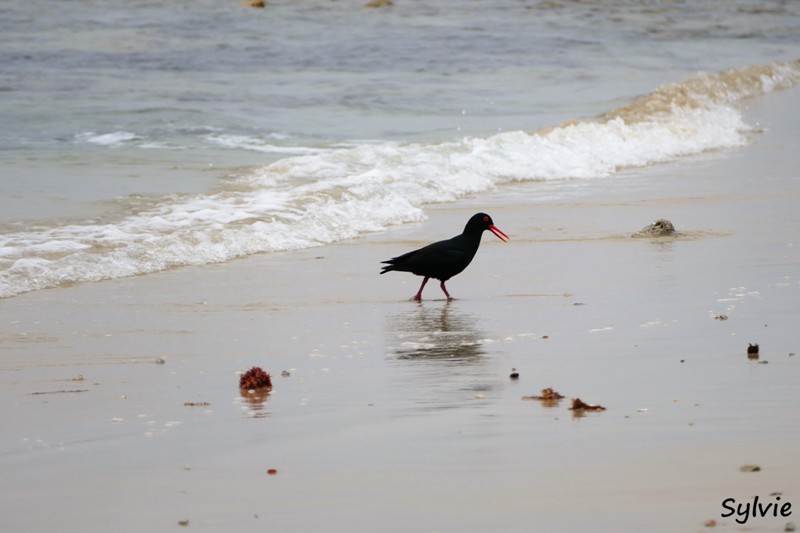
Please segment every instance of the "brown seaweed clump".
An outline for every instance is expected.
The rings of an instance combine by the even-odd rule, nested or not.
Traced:
[[[577,411],[603,411],[607,409],[600,405],[588,404],[584,402],[579,398],[573,398],[572,401],[572,407],[570,407],[570,410]]]
[[[557,392],[552,388],[548,387],[541,390],[541,396],[524,396],[523,399],[526,400],[530,400],[551,401],[560,400],[564,398],[564,396]]]
[[[269,374],[259,367],[254,366],[240,376],[239,388],[243,390],[255,390],[268,388],[271,389],[272,385],[271,378]]]
[[[560,401],[565,397],[557,392],[552,388],[548,387],[541,390],[541,396],[523,396],[522,400],[534,400],[541,401],[543,406],[548,407],[553,407],[557,406]]]

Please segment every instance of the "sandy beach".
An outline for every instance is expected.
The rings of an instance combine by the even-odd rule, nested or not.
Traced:
[[[34,292],[0,301],[0,397],[6,407],[0,420],[1,519],[3,531],[218,531],[243,526],[290,532],[783,531],[787,522],[800,522],[800,426],[796,412],[800,404],[800,245],[796,231],[800,225],[800,92],[797,88],[752,101],[747,120],[764,128],[745,148],[701,155],[554,192],[539,183],[505,187],[488,196],[432,207],[426,222],[316,249],[261,255],[217,265],[176,269],[156,274]],[[461,231],[470,214],[487,210],[512,240],[506,245],[487,233],[473,265],[447,284],[456,301],[446,302],[433,282],[425,290],[423,303],[410,302],[420,279],[400,272],[379,276],[379,261]],[[791,516],[724,516],[723,500],[750,503],[755,495],[763,502],[792,503]],[[268,396],[240,396],[237,372],[259,365],[273,375],[274,389]],[[631,238],[631,234],[657,218],[671,219],[680,234],[672,239]],[[567,397],[553,407],[523,398],[550,386]],[[571,397],[607,407],[581,416],[569,410]],[[760,345],[760,358],[747,359],[750,343]],[[742,465],[759,465],[758,472],[740,472]]]

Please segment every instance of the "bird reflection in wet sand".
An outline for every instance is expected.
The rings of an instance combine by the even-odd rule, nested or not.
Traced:
[[[457,361],[474,359],[484,354],[480,335],[477,329],[477,319],[470,315],[451,312],[451,302],[447,301],[443,306],[427,307],[421,304],[414,311],[400,314],[390,318],[389,328],[396,344],[392,349],[398,359],[443,359]]]
[[[408,311],[389,317],[387,323],[387,332],[391,345],[388,350],[388,356],[395,361],[396,375],[403,390],[399,393],[414,407],[428,411],[461,407],[490,391],[495,381],[493,372],[485,355],[482,332],[477,328],[478,318],[472,315],[459,312],[455,304],[447,300],[443,305],[417,305],[413,311]]]

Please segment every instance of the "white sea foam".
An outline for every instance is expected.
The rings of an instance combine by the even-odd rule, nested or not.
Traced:
[[[213,133],[205,136],[205,139],[213,144],[228,148],[240,149],[268,153],[288,154],[297,155],[319,153],[323,151],[323,149],[302,146],[296,146],[280,145],[268,142],[261,138],[253,136],[228,134],[222,133]],[[270,134],[271,140],[285,140],[287,136],[279,134]]]
[[[151,209],[137,210],[113,223],[67,225],[0,235],[0,298],[70,282],[93,281],[158,271],[175,266],[219,262],[256,253],[319,246],[405,222],[422,220],[424,204],[451,201],[511,182],[608,178],[620,169],[668,161],[686,155],[744,144],[748,129],[735,105],[742,99],[793,84],[800,76],[800,62],[758,67],[698,78],[663,88],[597,120],[576,122],[537,132],[507,132],[484,138],[468,138],[440,144],[357,143],[349,147],[302,151],[304,155],[285,158],[232,182],[228,188],[214,193],[165,197]],[[133,140],[134,134],[120,132],[104,135],[87,135],[85,142],[113,144]],[[267,150],[266,141],[213,134],[208,139],[240,146],[249,143]]]
[[[77,142],[108,146],[112,146],[119,145],[136,140],[140,139],[140,137],[134,133],[123,131],[116,131],[107,133],[86,132],[78,134],[75,137]]]

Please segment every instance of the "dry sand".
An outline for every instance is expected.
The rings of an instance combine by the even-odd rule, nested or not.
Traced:
[[[292,532],[702,531],[710,518],[719,530],[782,531],[787,521],[800,522],[800,354],[800,238],[799,89],[759,99],[748,114],[768,130],[743,149],[704,155],[558,191],[537,185],[514,186],[456,204],[432,207],[428,222],[318,249],[258,256],[225,264],[36,292],[0,302],[0,468],[0,527],[5,531],[170,531],[186,527],[200,532],[242,527]],[[486,209],[513,241],[505,245],[487,233],[474,264],[447,285],[457,301],[445,302],[435,284],[428,284],[422,304],[410,302],[420,278],[397,272],[378,277],[379,261],[427,242],[457,233],[470,214]],[[722,516],[724,499],[775,501],[775,493],[793,506],[791,517],[750,518],[744,527]],[[242,398],[237,390],[238,372],[257,364],[272,373],[275,386],[268,398]],[[630,234],[660,216],[672,220],[682,235],[671,239],[631,239]],[[551,386],[569,398],[553,408],[520,399]],[[607,411],[577,416],[568,410],[570,397],[606,406]],[[748,343],[760,343],[760,361],[746,358]],[[760,472],[740,473],[743,464],[759,464]],[[513,367],[521,373],[518,381],[508,379]]]

